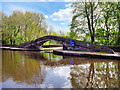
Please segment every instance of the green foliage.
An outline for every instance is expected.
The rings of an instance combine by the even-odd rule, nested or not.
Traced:
[[[10,17],[9,15],[8,17],[4,15],[3,18],[0,18],[2,22],[0,22],[1,23],[2,23],[0,27],[1,29],[2,27],[2,42],[3,44],[14,45],[18,45],[22,43],[28,42],[29,41],[34,40],[41,37],[48,35],[60,36],[59,34],[54,31],[52,26],[48,26],[45,20],[45,18],[43,14],[32,12],[27,11],[24,13],[21,11],[13,11],[13,13]],[[44,45],[57,44],[59,43],[53,41],[49,41],[44,44]],[[61,35],[65,36],[64,35],[64,33],[63,35],[61,31]],[[1,12],[0,14],[1,16]]]
[[[31,12],[27,11],[24,13],[20,11],[13,11],[13,14],[10,16],[6,16],[2,13],[0,11],[0,29],[2,29],[2,31],[0,31],[0,35],[2,36],[2,40],[3,44],[17,45],[28,41],[34,40],[37,38],[42,37],[46,35],[50,35],[66,37],[68,38],[81,40],[83,41],[90,42],[94,44],[97,44],[111,46],[120,46],[120,2],[97,2],[99,3],[91,2],[73,2],[71,6],[73,9],[73,14],[72,21],[70,25],[70,32],[66,33],[68,34],[66,36],[61,30],[59,34],[54,31],[52,26],[48,26],[46,23],[44,15],[39,13]],[[46,42],[45,45],[53,44],[57,44],[56,42],[50,41],[48,42]],[[2,15],[2,19],[1,17]]]
[[[44,14],[36,13],[35,13],[27,11],[24,13],[20,11],[13,11],[13,14],[10,16],[9,17],[5,16],[2,19],[2,40],[3,44],[17,45],[28,41],[35,40],[37,38],[44,36],[48,34],[47,29],[47,25],[45,21],[45,19],[43,15]]]
[[[48,41],[43,44],[44,45],[53,45],[60,44],[54,41]]]
[[[97,19],[99,16],[100,15],[96,14],[96,12],[98,4],[97,4],[93,2],[76,2],[72,3],[72,5],[73,9],[74,7],[72,20],[71,27],[71,33],[75,35],[72,36],[77,36],[79,33],[79,37],[80,36],[83,36],[81,35],[80,34],[83,34],[83,32],[85,37],[87,33],[88,34],[89,34],[90,39],[91,37],[91,42],[92,44],[95,40],[94,41],[95,36],[95,32],[96,24],[93,23],[97,23]]]
[[[99,19],[98,20],[97,31],[95,32],[100,34],[99,35],[101,34],[101,37],[97,35],[96,36],[97,39],[99,43],[104,44],[102,45],[119,46],[118,42],[119,43],[120,43],[118,39],[119,39],[119,34],[120,30],[119,25],[120,27],[119,23],[120,23],[118,16],[119,14],[120,16],[120,12],[118,8],[119,4],[119,2],[100,2],[99,5],[101,9],[101,13],[103,14],[101,14]],[[104,39],[103,37],[104,35]]]
[[[111,46],[120,46],[120,2],[100,2],[96,3],[92,2],[75,2],[70,6],[74,8],[70,31],[69,35],[71,39],[72,38],[77,37],[78,39],[78,36],[82,38],[83,42],[84,41],[90,42],[89,41],[91,38],[91,43],[104,45]]]
[[[47,53],[41,52],[45,59],[46,59],[50,61],[54,61],[52,62],[57,61],[58,61],[62,59],[62,56],[59,56],[52,53]]]

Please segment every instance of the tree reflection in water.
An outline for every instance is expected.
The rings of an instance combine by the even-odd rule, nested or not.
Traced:
[[[93,62],[95,63],[91,63],[85,66],[79,65],[71,67],[71,82],[73,87],[76,88],[116,88],[120,87],[118,86],[120,82],[119,83],[119,78],[118,76],[120,75],[119,73],[118,66],[120,63],[118,62],[119,63],[109,62]]]
[[[41,84],[43,82],[46,75],[46,70],[44,66],[40,64],[40,61],[34,60],[30,58],[29,58],[26,56],[21,55],[21,53],[12,51],[8,51],[4,50],[2,53],[3,60],[2,61],[2,77],[3,75],[2,79],[4,83],[8,78],[12,77],[14,82],[15,81],[16,81],[20,83],[26,82],[24,83],[32,85],[34,84],[36,85],[37,84]]]
[[[107,60],[101,59],[103,60],[90,58],[74,57],[68,57],[64,56],[64,57],[52,54],[53,53],[35,52],[25,52],[27,51],[21,52],[4,50],[2,53],[2,76],[3,82],[7,82],[8,79],[11,78],[14,80],[10,82],[15,82],[20,83],[20,86],[23,83],[30,85],[40,85],[38,86],[39,88],[41,84],[48,86],[51,85],[55,87],[57,86],[63,87],[66,83],[70,84],[67,86],[70,86],[74,88],[117,88],[119,87],[120,89],[120,62],[117,60]],[[51,80],[51,78],[55,78],[56,79],[51,82],[50,82],[46,80]],[[59,72],[57,73],[56,74],[56,69]],[[61,84],[60,82],[61,80]]]

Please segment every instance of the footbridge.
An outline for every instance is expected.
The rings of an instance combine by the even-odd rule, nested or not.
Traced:
[[[104,52],[113,53],[115,52],[111,49],[107,47],[100,45],[91,44],[83,41],[75,40],[68,38],[57,36],[52,36],[48,35],[50,36],[45,36],[37,39],[33,41],[34,40],[21,44],[17,46],[20,48],[24,48],[37,49],[41,49],[41,47],[45,42],[50,41],[52,40],[57,42],[63,45],[63,50],[71,50],[86,51],[91,51]],[[72,41],[72,45],[71,43]]]

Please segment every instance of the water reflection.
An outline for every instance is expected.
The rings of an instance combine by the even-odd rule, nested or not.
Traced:
[[[118,76],[118,64],[113,62],[105,62],[107,63],[103,62],[94,62],[96,63],[92,63],[86,66],[87,67],[79,65],[72,67],[71,68],[71,74],[70,72],[72,79],[71,77],[71,82],[74,88],[76,87],[79,88],[116,88],[120,87],[118,85],[119,81]]]
[[[34,60],[23,55],[20,55],[22,54],[17,52],[11,51],[3,51],[2,54],[3,58],[2,63],[2,73],[3,77],[2,79],[4,83],[7,79],[8,79],[12,77],[14,82],[15,81],[16,81],[20,83],[33,84],[41,84],[43,82],[46,75],[46,71],[45,66],[41,65],[39,61],[35,60]]]
[[[35,52],[20,51],[22,52],[15,51],[11,51],[5,50],[2,52],[2,58],[3,56],[2,63],[2,72],[3,78],[2,76],[3,82],[3,87],[28,87],[37,87],[42,88],[40,87],[49,88],[65,88],[63,87],[70,88],[116,88],[120,87],[120,80],[119,82],[120,74],[120,62],[117,60],[109,60],[101,59],[103,60],[86,58],[72,57],[64,57],[52,54],[53,53]]]

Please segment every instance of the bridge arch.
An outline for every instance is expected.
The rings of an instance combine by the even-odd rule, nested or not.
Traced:
[[[35,40],[35,45],[37,45],[40,50],[42,46],[42,45],[48,41],[54,41],[62,45],[63,45],[63,49],[66,50],[68,48],[66,48],[68,45],[69,44],[65,42],[65,39],[63,40],[56,37],[47,36],[44,38],[40,38],[37,40]]]
[[[75,50],[82,51],[80,50],[85,51],[95,51],[104,52],[113,53],[115,52],[111,49],[107,47],[100,45],[91,44],[83,41],[75,40],[74,41],[75,44],[72,46],[70,45],[70,41],[74,39],[72,39],[58,36],[45,36],[40,38],[39,38],[34,41],[27,42],[20,45],[19,46],[19,47],[26,48],[32,48],[41,49],[39,47],[44,43],[48,41],[52,40],[59,43],[63,45],[63,49],[66,50]]]
[[[40,49],[45,46],[44,44],[47,43],[48,46],[50,47],[50,46],[54,46],[54,44],[51,44],[51,42],[53,43],[53,42],[56,42],[56,44],[55,44],[57,46],[56,44],[59,44],[60,46],[63,47],[64,45],[58,41],[60,41],[52,40],[52,39],[47,39],[45,41],[41,42],[42,43],[36,44],[39,48]],[[47,43],[49,41],[49,43]],[[49,45],[51,45],[49,46]],[[51,41],[51,42],[50,41]],[[50,43],[50,44],[49,44]]]

